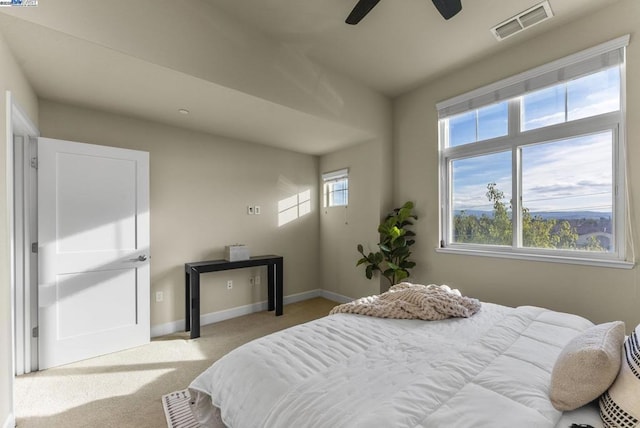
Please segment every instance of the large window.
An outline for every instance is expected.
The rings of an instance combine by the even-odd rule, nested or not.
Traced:
[[[348,169],[341,170],[325,173],[322,175],[323,183],[323,202],[324,207],[348,206]]]
[[[625,239],[624,144],[623,100],[624,96],[624,50],[629,37],[623,37],[523,74],[438,104],[440,123],[442,237],[441,248],[453,251],[474,251],[488,254],[524,257],[549,257],[553,259],[614,262],[624,260]]]

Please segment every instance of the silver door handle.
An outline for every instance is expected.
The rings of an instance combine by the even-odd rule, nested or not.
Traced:
[[[139,255],[137,259],[137,261],[138,261],[142,262],[147,260],[147,256],[145,255]]]

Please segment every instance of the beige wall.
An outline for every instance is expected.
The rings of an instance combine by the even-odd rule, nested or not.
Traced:
[[[156,123],[41,100],[40,105],[40,133],[46,137],[147,151],[150,155],[151,259],[151,292],[164,291],[164,303],[151,302],[151,326],[184,319],[184,262],[223,258],[225,245],[243,243],[248,245],[253,255],[276,254],[284,256],[285,296],[320,288],[318,261],[319,257],[318,198],[318,161],[317,157],[179,129]],[[266,300],[266,270],[257,270],[244,270],[207,274],[202,276],[201,310],[203,314]],[[278,226],[278,202],[307,190],[311,190],[312,212],[282,226]],[[260,205],[262,214],[250,216],[246,214],[246,205]],[[263,280],[260,286],[249,286],[249,276],[260,273]],[[235,281],[233,291],[226,290],[227,279]]]
[[[13,397],[12,384],[13,373],[12,354],[12,326],[10,268],[10,240],[9,209],[7,187],[8,182],[7,151],[12,143],[12,137],[7,135],[10,125],[6,120],[7,114],[6,91],[10,91],[13,99],[29,117],[33,122],[37,123],[38,115],[38,104],[37,99],[32,89],[20,71],[13,56],[0,35],[0,142],[0,170],[6,172],[0,174],[0,200],[3,207],[0,211],[0,427],[12,418]]]
[[[379,280],[366,280],[363,267],[355,267],[360,255],[356,252],[357,243],[373,249],[378,241],[377,227],[380,219],[381,191],[377,184],[381,178],[377,165],[381,150],[375,142],[368,142],[320,157],[320,172],[323,173],[349,167],[349,199],[347,207],[320,207],[320,235],[322,288],[327,291],[351,298],[355,298],[379,293]],[[318,190],[322,193],[322,187]]]
[[[372,97],[364,93],[360,101],[361,107],[367,114],[366,128],[377,137],[366,142],[321,156],[319,161],[320,173],[328,172],[349,167],[349,198],[348,207],[320,208],[320,269],[322,289],[343,296],[354,298],[376,294],[386,289],[387,285],[382,283],[378,277],[367,281],[362,267],[355,267],[359,255],[355,249],[360,242],[366,248],[375,249],[379,238],[377,228],[381,218],[391,210],[393,170],[392,113],[392,102],[381,96]],[[323,192],[321,183],[318,191]]]
[[[416,200],[420,217],[417,229],[416,260],[418,264],[415,276],[424,282],[447,283],[483,300],[510,305],[537,305],[580,314],[596,322],[618,319],[626,321],[628,330],[640,323],[640,284],[637,269],[627,270],[455,255],[434,252],[438,244],[438,145],[436,103],[454,96],[628,33],[631,37],[627,61],[627,141],[629,165],[638,165],[640,161],[640,80],[640,44],[637,39],[640,28],[640,3],[636,0],[622,0],[595,14],[586,16],[557,30],[465,67],[397,99],[394,112],[395,176],[395,203],[412,198]],[[629,171],[632,235],[638,248],[640,216],[640,169],[631,167]]]

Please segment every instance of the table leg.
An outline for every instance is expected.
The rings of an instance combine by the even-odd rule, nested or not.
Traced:
[[[190,315],[191,310],[190,291],[190,273],[185,268],[185,331],[190,331],[190,320],[191,322]]]
[[[194,268],[191,269],[190,278],[191,314],[191,329],[190,338],[193,339],[200,337],[200,275],[198,271]]]
[[[273,311],[275,308],[275,287],[276,287],[274,275],[275,275],[275,263],[269,263],[268,266],[268,311]]]
[[[276,299],[275,315],[279,316],[283,314],[283,261],[284,260],[280,259],[276,261],[276,280],[275,289]]]

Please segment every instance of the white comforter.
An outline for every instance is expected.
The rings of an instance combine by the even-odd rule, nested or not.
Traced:
[[[551,369],[560,351],[570,339],[593,324],[584,318],[533,307],[510,308],[484,303],[479,313],[468,319],[451,319],[439,321],[391,320],[348,314],[336,314],[253,341],[227,354],[193,381],[189,388],[210,395],[213,405],[219,408],[224,423],[231,428],[350,427],[555,427],[562,414],[551,406],[548,396]]]

